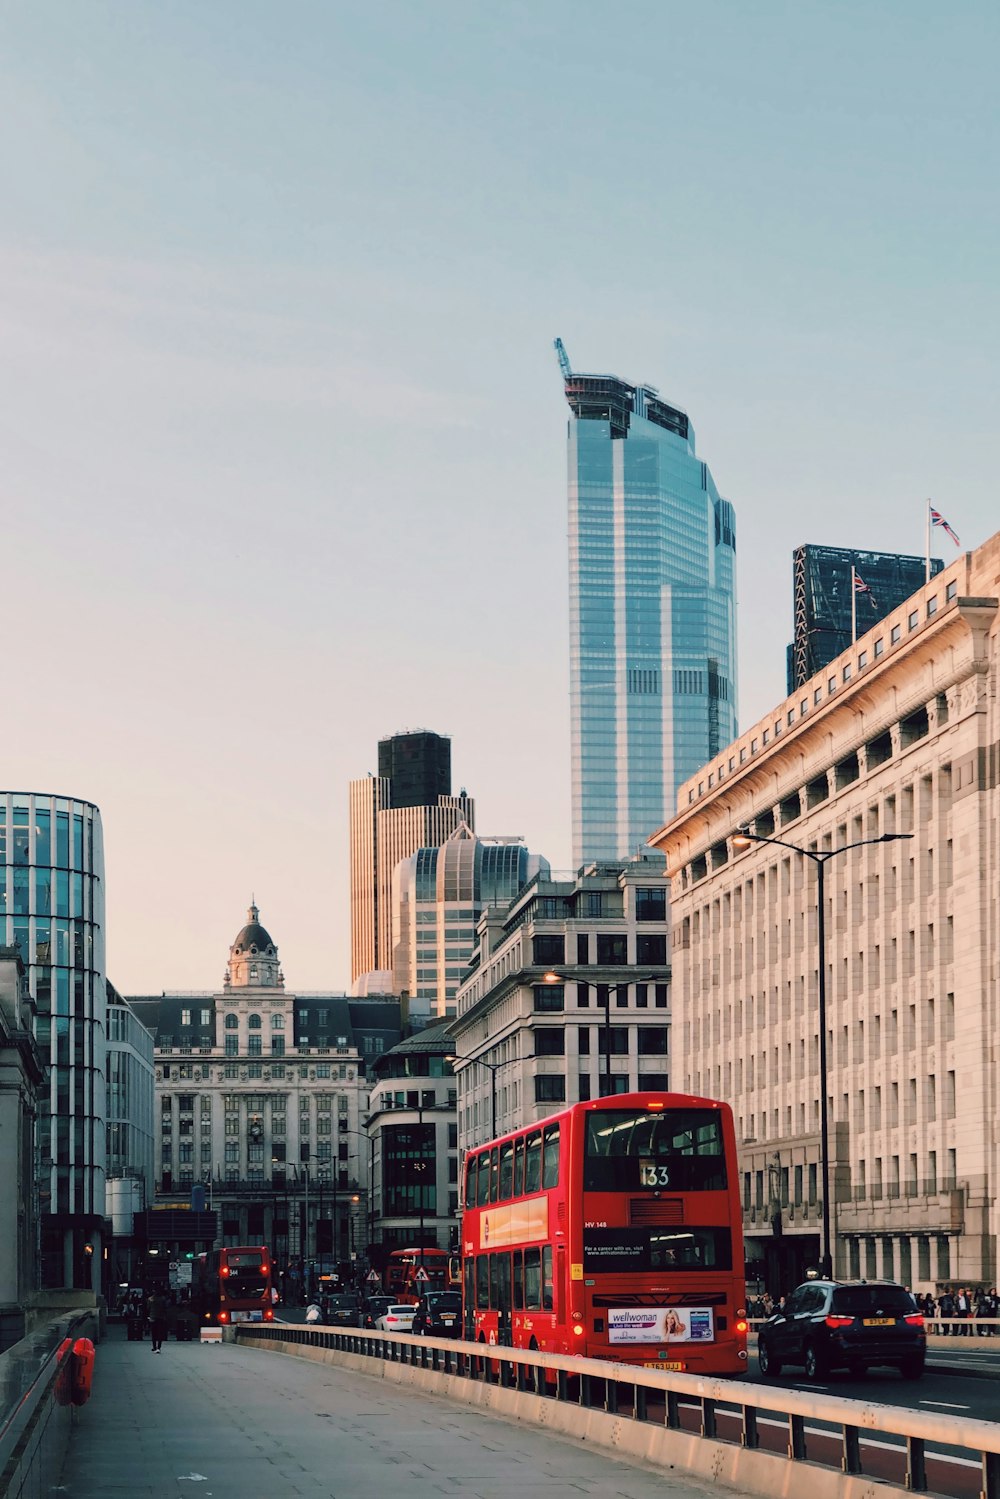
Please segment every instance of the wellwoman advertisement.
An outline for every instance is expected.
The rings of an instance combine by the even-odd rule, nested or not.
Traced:
[[[643,1308],[609,1309],[608,1316],[609,1343],[614,1344],[677,1343],[710,1342],[714,1335],[712,1308],[649,1307]]]

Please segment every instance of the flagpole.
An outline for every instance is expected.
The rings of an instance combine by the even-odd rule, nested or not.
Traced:
[[[929,498],[926,503],[925,530],[925,584],[930,581],[931,571],[930,557],[931,551],[931,543],[930,539],[931,525],[931,503]]]
[[[856,643],[857,636],[856,603],[857,599],[856,572],[854,565],[852,563],[851,572],[851,613],[852,635],[852,646]]]

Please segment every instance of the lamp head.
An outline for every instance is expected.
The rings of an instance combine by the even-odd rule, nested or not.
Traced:
[[[754,834],[750,833],[749,829],[744,827],[738,830],[732,837],[732,844],[735,849],[745,849],[750,847],[754,841],[758,841]]]

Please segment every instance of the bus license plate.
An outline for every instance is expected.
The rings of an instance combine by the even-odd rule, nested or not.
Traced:
[[[895,1318],[867,1318],[863,1320],[863,1326],[891,1326],[895,1325]]]
[[[683,1372],[685,1365],[681,1362],[653,1361],[643,1362],[642,1368],[657,1369],[670,1372]]]

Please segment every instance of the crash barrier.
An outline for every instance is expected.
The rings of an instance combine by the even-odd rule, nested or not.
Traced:
[[[99,1337],[100,1317],[96,1308],[53,1320],[0,1355],[0,1499],[32,1499],[51,1492],[58,1482],[74,1411],[90,1397],[95,1359],[94,1339]]]
[[[748,1493],[771,1496],[809,1492],[812,1499],[868,1499],[876,1482],[883,1498],[910,1493],[968,1494],[971,1468],[979,1468],[981,1499],[1000,1499],[1000,1425],[830,1396],[524,1350],[371,1331],[243,1324],[226,1330],[225,1340],[246,1347],[305,1357],[448,1396],[516,1420],[524,1420],[609,1449],[619,1456],[683,1470]]]

